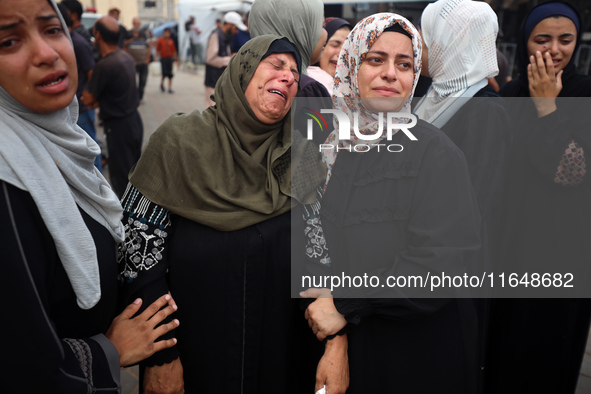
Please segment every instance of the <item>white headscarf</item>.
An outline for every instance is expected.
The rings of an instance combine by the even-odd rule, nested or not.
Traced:
[[[78,105],[75,97],[68,107],[49,114],[38,114],[20,104],[0,86],[0,179],[30,193],[55,243],[58,255],[76,295],[78,305],[84,309],[91,309],[101,298],[99,271],[96,248],[92,236],[79,211],[79,207],[109,231],[117,242],[122,242],[124,233],[121,221],[122,209],[118,199],[103,176],[94,166],[94,158],[100,151],[98,145],[76,123],[78,115]],[[55,3],[51,1],[66,33],[67,28]]]
[[[421,22],[421,29],[424,41],[428,49],[428,71],[433,81],[430,89],[415,109],[421,119],[432,122],[438,117],[459,97],[463,95],[469,87],[479,84],[480,88],[486,86],[486,80],[498,74],[496,43],[498,28],[497,16],[489,5],[485,2],[466,0],[440,0],[427,6],[423,12]]]

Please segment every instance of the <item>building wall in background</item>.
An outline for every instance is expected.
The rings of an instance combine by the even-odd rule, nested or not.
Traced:
[[[117,8],[121,10],[120,17],[120,23],[127,28],[131,28],[133,18],[139,16],[142,22],[146,22],[156,20],[161,21],[174,20],[178,20],[177,6],[178,0],[152,0],[151,2],[156,7],[146,7],[146,1],[142,0],[131,1],[127,0],[78,0],[86,7],[94,7],[97,13],[104,15],[108,15],[108,10],[112,8]]]

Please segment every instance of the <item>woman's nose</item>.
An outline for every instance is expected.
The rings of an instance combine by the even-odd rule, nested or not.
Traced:
[[[387,62],[383,64],[382,74],[382,78],[388,80],[395,80],[397,79],[396,66],[393,62]]]
[[[295,78],[291,70],[283,69],[282,72],[283,73],[281,81],[286,82],[288,86],[290,86],[295,82]]]
[[[33,60],[35,65],[40,65],[44,64],[51,65],[55,63],[59,59],[59,55],[49,43],[40,35],[36,34],[31,37],[30,41],[32,46],[31,50],[33,54]]]
[[[559,50],[559,44],[558,40],[554,40],[551,42],[551,46],[548,49],[548,50],[552,56],[553,55],[558,54]]]

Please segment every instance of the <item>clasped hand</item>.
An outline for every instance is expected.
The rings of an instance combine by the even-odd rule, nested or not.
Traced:
[[[305,312],[305,316],[311,329],[318,339],[322,341],[327,337],[337,333],[346,326],[347,322],[343,315],[336,309],[330,290],[326,289],[320,289],[312,288],[300,293],[301,298],[317,298],[314,302],[308,306]]]

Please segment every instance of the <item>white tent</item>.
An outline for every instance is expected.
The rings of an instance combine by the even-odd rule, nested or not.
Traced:
[[[180,0],[177,6],[179,18],[179,56],[181,60],[185,59],[189,45],[189,40],[184,28],[185,23],[192,15],[195,19],[195,24],[202,32],[200,36],[200,41],[204,50],[202,58],[205,58],[205,53],[209,36],[216,26],[215,21],[222,18],[225,13],[231,11],[236,11],[243,14],[250,10],[251,5],[253,1],[246,0],[242,1],[199,0]]]

